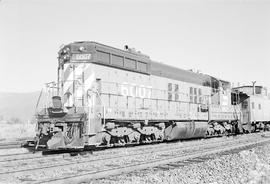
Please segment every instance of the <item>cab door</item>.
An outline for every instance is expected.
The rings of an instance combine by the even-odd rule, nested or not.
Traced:
[[[243,122],[249,122],[250,120],[250,102],[249,98],[245,100],[244,100],[241,105],[242,112],[243,116]]]

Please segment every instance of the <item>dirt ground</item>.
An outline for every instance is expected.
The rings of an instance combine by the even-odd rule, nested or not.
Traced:
[[[247,150],[237,153],[229,155],[217,156],[213,159],[202,162],[191,164],[177,168],[165,170],[150,169],[112,177],[93,181],[90,183],[115,183],[113,184],[123,183],[127,184],[132,183],[139,184],[143,183],[152,184],[172,184],[176,183],[191,184],[197,183],[212,184],[236,183],[247,184],[270,184],[270,143],[268,145]]]
[[[0,142],[10,141],[22,139],[28,137],[34,137],[35,135],[35,124],[28,123],[12,124],[5,123],[1,123],[0,134]]]

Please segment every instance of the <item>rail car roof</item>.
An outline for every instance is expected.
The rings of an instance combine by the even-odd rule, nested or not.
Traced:
[[[71,46],[71,50],[74,52],[78,52],[77,46],[83,46],[90,50],[94,48],[95,48],[96,51],[100,51],[105,52],[111,54],[122,56],[124,58],[130,58],[135,60],[138,61],[146,63],[148,67],[147,72],[143,72],[145,74],[159,76],[181,81],[200,85],[205,86],[209,86],[214,88],[218,88],[220,80],[223,83],[229,83],[229,82],[221,80],[206,74],[198,73],[178,68],[158,62],[154,61],[151,60],[150,57],[139,52],[124,50],[123,50],[102,44],[96,42],[88,41],[84,41],[80,42],[76,42],[69,44]],[[129,70],[131,70],[132,69],[128,69],[123,66],[118,68]],[[99,63],[100,64],[108,65],[109,64]],[[133,71],[143,73],[139,71],[135,70]]]
[[[149,62],[150,61],[150,57],[146,55],[139,52],[133,52],[124,50],[109,46],[95,42],[91,41],[83,41],[79,42],[74,42],[70,44],[69,45],[77,47],[80,46],[85,46],[86,48],[89,47],[93,47],[97,50],[101,50],[110,53],[120,55],[122,55],[126,57],[131,57],[135,59],[139,59],[145,62]],[[72,51],[78,52],[78,50],[76,48]]]
[[[232,89],[236,89],[247,88],[253,88],[253,87],[252,85],[245,85],[241,86],[235,87]],[[255,85],[257,86],[254,86],[256,88],[263,88],[263,86],[259,85],[261,86]]]
[[[196,84],[204,86],[209,86],[217,88],[218,83],[218,79],[215,78],[211,76],[205,74],[192,72],[192,71],[181,69],[168,65],[161,63],[152,61],[151,64],[151,74],[154,75],[162,77],[171,78],[169,79],[179,80],[185,82]]]

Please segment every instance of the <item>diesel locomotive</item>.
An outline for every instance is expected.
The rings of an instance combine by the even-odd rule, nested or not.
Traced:
[[[127,46],[122,50],[94,42],[75,42],[62,47],[58,54],[58,77],[57,82],[47,84],[47,99],[43,109],[37,112],[36,116],[37,122],[37,128],[36,147],[42,147],[50,150],[83,148],[87,146],[108,146],[147,143],[162,141],[197,138],[242,133],[268,129],[270,118],[270,101],[264,88],[257,86],[232,88],[230,82],[222,80],[212,76],[196,72],[181,69],[151,60],[150,57]],[[259,101],[255,110],[254,101]],[[255,90],[255,92],[250,93],[250,89]]]

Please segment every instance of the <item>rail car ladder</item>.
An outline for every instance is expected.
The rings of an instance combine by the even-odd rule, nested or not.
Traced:
[[[242,123],[243,122],[241,108],[240,110],[240,105],[238,104],[234,105],[233,104],[234,114],[233,112],[234,116],[235,117],[233,118],[238,120],[238,128],[241,133],[243,132],[243,128]],[[240,113],[238,116],[238,111]]]

